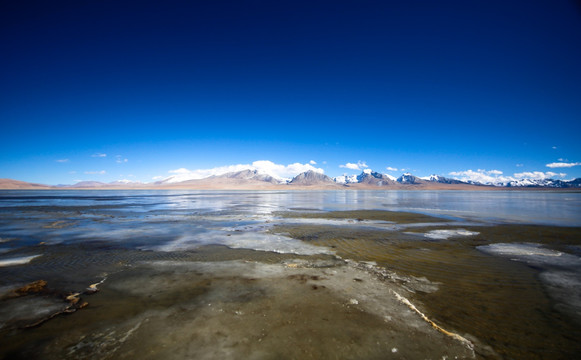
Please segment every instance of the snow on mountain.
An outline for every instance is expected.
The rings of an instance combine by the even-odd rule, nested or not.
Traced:
[[[360,183],[372,185],[383,186],[395,184],[395,181],[392,176],[391,176],[373,171],[370,169],[365,169],[361,174],[357,176],[357,182]]]
[[[332,179],[337,183],[340,184],[344,184],[357,183],[357,175],[351,175],[349,176],[345,174],[344,175],[338,176]]]
[[[410,173],[405,173],[397,179],[397,182],[404,184],[418,184],[425,183],[425,181],[420,178],[415,176]]]
[[[438,176],[440,175],[433,174],[432,175],[423,177],[419,177],[420,179],[433,182],[439,182],[439,181],[442,177]]]
[[[120,180],[115,181],[108,183],[111,185],[143,185],[143,183],[139,181],[135,181],[126,179],[122,179]]]
[[[551,179],[522,179],[510,181],[498,186],[515,187],[535,187],[558,188],[577,188],[581,187],[581,177],[576,179],[567,181]]]
[[[466,182],[459,180],[447,178],[439,175],[433,174],[432,175],[425,177],[420,177],[420,179],[431,182],[446,184],[466,184]]]
[[[290,181],[290,178],[284,178],[263,172],[256,169],[247,168],[234,171],[217,174],[210,174],[207,176],[202,176],[197,172],[193,172],[185,170],[181,172],[176,171],[176,175],[170,176],[160,181],[156,182],[156,184],[173,184],[187,181],[204,179],[212,177],[217,177],[234,178],[250,180],[250,179],[266,181],[276,183],[286,183]]]
[[[391,175],[382,173],[381,174],[373,171],[370,169],[367,169],[363,170],[363,173],[377,177],[376,175],[371,175],[374,174],[380,174],[382,179],[388,179],[393,181],[397,181],[397,178]]]
[[[244,180],[251,180],[268,182],[274,184],[279,184],[289,182],[285,179],[281,179],[261,172],[257,170],[252,170],[249,169],[240,171],[228,173],[221,175],[216,175],[209,178],[222,178]]]

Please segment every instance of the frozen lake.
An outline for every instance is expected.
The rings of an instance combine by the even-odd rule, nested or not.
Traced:
[[[162,316],[154,302],[143,301],[138,315],[128,317],[120,326],[113,318],[103,323],[135,341],[135,345],[112,343],[111,349],[123,349],[123,354],[142,353],[135,348],[152,330],[145,325],[149,320],[161,327],[164,316],[174,316],[185,308],[214,320],[198,323],[219,333],[229,330],[216,324],[233,320],[225,312],[209,314],[198,301],[209,298],[236,316],[251,311],[258,317],[261,305],[277,311],[263,313],[285,323],[276,313],[289,306],[288,300],[308,302],[295,307],[293,321],[303,322],[301,306],[323,309],[323,301],[340,304],[345,309],[361,306],[366,317],[329,319],[329,313],[320,320],[332,322],[313,335],[321,344],[301,344],[312,357],[336,346],[325,342],[331,333],[347,342],[362,336],[379,336],[384,320],[393,316],[375,300],[396,292],[409,298],[440,325],[470,339],[481,356],[534,357],[563,357],[581,351],[573,336],[581,327],[581,214],[581,193],[542,191],[127,191],[0,191],[0,331],[11,331],[15,352],[21,356],[30,343],[48,336],[46,331],[60,333],[50,345],[38,345],[45,358],[92,358],[83,354],[99,344],[103,329],[87,326],[93,307],[66,318],[68,325],[51,320],[35,330],[13,333],[22,324],[63,308],[62,294],[80,293],[91,283],[103,283],[103,291],[88,300],[105,311],[110,303],[127,310],[135,306],[129,299],[162,296],[157,300],[170,310]],[[229,336],[232,353],[220,354],[210,352],[221,343],[178,336],[182,356],[223,356],[227,358],[276,351],[276,340],[267,349],[258,344],[245,344],[245,351],[235,350],[247,330]],[[448,340],[431,345],[430,335],[411,348],[379,341],[365,345],[365,350],[350,348],[351,354],[379,354],[394,350],[400,357],[450,356]],[[15,298],[13,288],[45,279],[52,291]],[[304,284],[329,292],[313,298],[294,299],[290,294]],[[260,316],[242,326],[265,340]],[[353,289],[349,276],[364,281],[356,298],[342,298]],[[389,290],[362,273],[361,269],[381,277],[385,283],[403,287]],[[77,327],[85,340],[95,336],[91,345],[75,338],[69,327]],[[193,341],[206,351],[192,353],[185,344]],[[371,329],[367,333],[353,324],[366,321]],[[335,333],[339,322],[352,330]],[[52,348],[66,341],[74,347]],[[466,354],[461,345],[456,344],[460,358]],[[180,333],[189,327],[186,322],[178,324]],[[271,339],[282,336],[274,326]]]

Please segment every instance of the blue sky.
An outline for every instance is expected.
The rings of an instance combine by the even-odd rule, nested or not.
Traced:
[[[572,1],[211,1],[74,1],[2,2],[0,10],[0,38],[3,54],[0,58],[0,177],[51,184],[72,183],[81,180],[111,181],[125,179],[147,182],[173,174],[179,169],[195,170],[249,164],[263,159],[290,169],[313,166],[331,176],[357,173],[366,167],[397,176],[407,171],[422,177],[433,173],[453,177],[513,177],[517,175],[568,179],[581,177],[581,8]]]

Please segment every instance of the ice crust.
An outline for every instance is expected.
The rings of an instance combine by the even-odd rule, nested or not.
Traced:
[[[441,240],[445,240],[452,237],[474,236],[479,234],[479,232],[470,231],[463,229],[451,229],[447,230],[433,230],[428,232],[423,235],[426,237],[432,239]]]
[[[479,250],[489,254],[507,257],[514,261],[523,262],[535,267],[541,271],[539,278],[547,288],[550,295],[556,302],[555,308],[569,315],[579,323],[581,323],[581,258],[578,256],[542,247],[542,244],[532,243],[497,243],[478,247]]]
[[[41,256],[43,255],[31,255],[33,256],[20,257],[4,259],[0,259],[0,267],[12,266],[26,264],[33,260],[33,259]]]

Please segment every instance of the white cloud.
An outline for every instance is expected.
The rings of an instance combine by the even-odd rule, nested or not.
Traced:
[[[547,164],[546,163],[546,167],[553,168],[570,168],[576,166],[580,166],[581,164],[581,162],[568,163],[560,162],[556,162]]]
[[[485,170],[480,170],[479,168],[479,171],[483,171],[490,175],[502,175],[503,173],[502,171],[496,170],[491,170],[486,172]]]
[[[91,155],[91,157],[107,157],[107,154],[101,153],[98,153]]]
[[[340,168],[345,168],[353,170],[361,170],[368,167],[366,163],[361,161],[356,162],[358,163],[347,163],[344,165],[339,165]]]
[[[351,163],[347,163],[344,165],[339,165],[339,167],[344,168],[355,170],[360,170],[360,168],[357,164]]]
[[[523,164],[516,164],[516,167],[522,167],[525,165]]]
[[[388,166],[388,167],[385,168],[389,171],[398,171],[398,169],[393,167]]]
[[[85,171],[84,174],[88,174],[95,175],[95,174],[100,175],[106,174],[106,171],[104,170],[100,170],[102,171]]]
[[[127,163],[128,161],[128,159],[127,158],[123,158],[121,155],[117,155],[116,158],[116,162],[121,164],[122,163]]]
[[[65,163],[69,162],[69,159],[59,159],[57,160],[56,161],[56,162],[61,163]]]
[[[552,149],[557,149],[557,146],[552,146]]]
[[[246,170],[256,170],[261,173],[267,174],[279,179],[289,179],[303,172],[310,170],[320,173],[324,173],[323,169],[314,167],[311,163],[306,164],[296,163],[286,165],[278,164],[268,160],[258,160],[260,161],[255,161],[251,164],[241,164],[231,165],[207,169],[202,169],[190,170],[185,168],[181,168],[169,171],[169,173],[174,174],[171,178],[171,182],[176,182],[190,180],[201,179],[213,176],[221,175],[232,172],[236,172]]]
[[[479,169],[476,171],[470,170],[454,172],[448,174],[454,176],[458,179],[464,181],[471,181],[486,184],[500,184],[523,179],[542,180],[557,177],[555,176],[566,177],[566,173],[543,172],[539,171],[515,173],[511,176],[502,176],[502,171],[496,170],[489,170]]]
[[[187,174],[191,172],[191,171],[185,168],[181,168],[174,170],[170,170],[169,173],[178,174]]]
[[[312,160],[311,161],[310,159],[309,164],[314,165],[318,164],[317,163],[316,161]]]
[[[483,169],[479,169],[476,171],[470,170],[454,172],[450,172],[449,175],[456,176],[457,179],[464,181],[470,181],[482,183],[487,184],[495,184],[509,181],[514,180],[509,177],[501,176],[502,172],[498,170],[492,170],[488,171]]]
[[[310,164],[304,164],[296,163],[285,165],[276,164],[270,161],[266,160],[256,161],[252,163],[253,167],[260,172],[272,175],[276,177],[283,178],[293,177],[303,172],[310,170],[320,173],[324,173],[324,170],[320,168],[316,168]]]
[[[533,172],[529,172],[515,173],[514,176],[515,178],[520,179],[527,178],[525,179],[542,180],[552,178],[556,176],[563,177],[567,175],[563,173],[546,172],[535,171]]]

